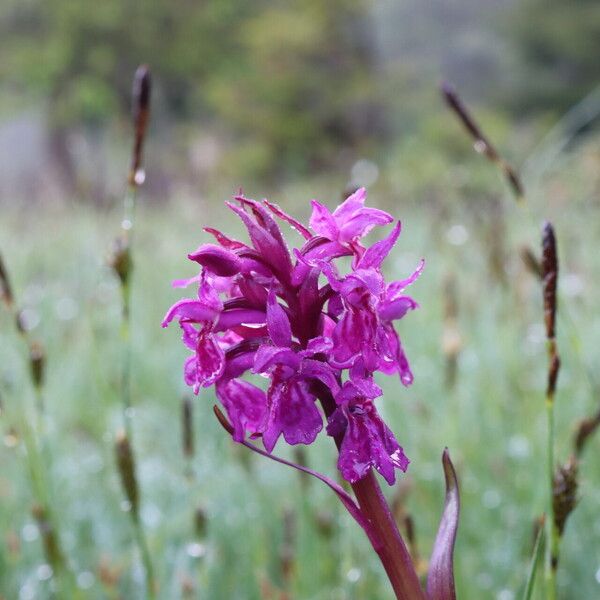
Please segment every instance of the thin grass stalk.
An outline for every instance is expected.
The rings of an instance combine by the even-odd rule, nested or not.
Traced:
[[[132,359],[131,336],[131,285],[133,269],[132,248],[137,188],[144,182],[145,176],[142,166],[143,147],[149,116],[151,83],[149,69],[145,66],[140,66],[135,73],[133,85],[133,119],[135,132],[131,163],[123,206],[123,219],[121,225],[121,237],[116,241],[112,259],[112,266],[120,281],[122,297],[122,310],[121,333],[123,349],[122,360],[121,389],[124,432],[117,437],[116,448],[117,462],[124,491],[131,505],[130,514],[134,531],[134,538],[140,554],[145,573],[147,598],[155,598],[157,589],[149,547],[139,512],[139,490],[137,484],[134,455],[131,441],[133,437],[131,389],[131,363]]]
[[[21,313],[16,303],[8,272],[0,255],[0,297],[11,315],[17,335],[27,348],[29,361],[29,378],[34,391],[33,418],[28,418],[24,411],[16,416],[18,430],[21,431],[26,453],[26,463],[35,504],[33,511],[40,533],[45,557],[53,570],[57,587],[61,596],[78,597],[74,576],[69,567],[61,546],[56,519],[52,506],[51,484],[47,481],[47,475],[51,470],[51,451],[47,443],[44,416],[43,389],[45,361],[45,354],[40,343],[32,340],[22,320]]]
[[[536,576],[545,540],[545,531],[544,527],[540,527],[537,534],[528,571],[528,575],[523,595],[521,600],[531,600],[535,585]]]
[[[442,95],[447,105],[455,114],[467,133],[472,138],[475,151],[484,156],[492,163],[497,166],[502,175],[506,181],[515,199],[520,202],[524,199],[524,189],[520,177],[516,171],[499,153],[485,134],[452,85],[444,81],[441,87]]]

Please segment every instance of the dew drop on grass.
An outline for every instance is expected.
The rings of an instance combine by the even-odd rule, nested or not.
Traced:
[[[134,176],[134,180],[137,186],[142,185],[145,181],[146,176],[145,171],[144,169],[139,169],[135,172]]]
[[[357,568],[351,568],[347,573],[346,577],[350,583],[357,583],[361,576],[361,570]]]
[[[79,309],[77,303],[72,298],[68,297],[64,297],[59,299],[56,303],[55,307],[55,311],[57,316],[60,320],[66,321],[70,320],[74,318],[78,315]]]
[[[52,568],[47,564],[42,564],[37,567],[36,574],[37,578],[41,581],[47,580],[51,578],[53,574]]]
[[[28,331],[35,329],[39,324],[41,319],[39,313],[35,309],[28,308],[21,311],[20,316],[20,320],[24,329]]]
[[[203,558],[206,554],[206,546],[202,544],[198,543],[191,543],[187,545],[186,551],[189,556],[193,558]]]
[[[530,453],[530,445],[529,440],[525,437],[521,435],[514,435],[509,439],[508,444],[508,454],[511,458],[518,459],[524,459],[529,457]]]
[[[91,588],[95,581],[94,575],[89,571],[83,571],[77,575],[77,584],[79,588],[83,589],[87,589]]]
[[[482,499],[482,502],[485,507],[489,509],[495,509],[500,505],[501,501],[501,497],[498,491],[493,489],[489,489],[484,492]]]
[[[34,523],[29,523],[23,526],[22,533],[22,537],[24,541],[29,542],[35,541],[39,536],[38,528]]]
[[[455,224],[448,229],[446,233],[446,240],[451,244],[457,246],[463,245],[467,242],[469,238],[469,234],[467,229],[461,224]]]
[[[145,525],[150,528],[156,528],[160,523],[162,516],[161,512],[157,506],[150,504],[145,506],[142,510],[142,519]]]
[[[36,596],[36,590],[34,586],[30,583],[26,583],[19,589],[19,600],[34,600]]]

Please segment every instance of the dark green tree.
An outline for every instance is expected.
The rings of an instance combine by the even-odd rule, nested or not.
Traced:
[[[198,117],[212,121],[250,153],[264,157],[255,164],[264,170],[305,169],[332,162],[341,150],[382,138],[385,120],[375,83],[372,46],[369,34],[368,5],[361,0],[295,1],[181,0],[142,2],[135,0],[27,0],[7,0],[0,9],[0,51],[4,58],[0,73],[6,86],[30,99],[36,95],[44,101],[51,132],[49,139],[53,156],[61,168],[65,184],[75,180],[74,166],[69,156],[68,133],[73,127],[100,128],[129,110],[131,75],[140,62],[151,65],[160,101],[172,118],[185,121],[194,117],[194,127],[199,127]]]
[[[515,54],[515,67],[512,72],[507,102],[518,111],[564,111],[600,83],[600,3],[596,0],[518,0],[512,8],[506,30],[513,43]]]

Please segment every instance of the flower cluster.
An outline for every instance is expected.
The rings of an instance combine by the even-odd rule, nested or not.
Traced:
[[[230,238],[213,228],[204,228],[218,243],[205,243],[187,257],[201,266],[199,276],[173,283],[178,287],[197,284],[197,298],[180,300],[170,308],[163,322],[163,328],[176,318],[183,332],[183,341],[192,353],[185,363],[184,378],[197,394],[200,388],[215,385],[217,397],[227,412],[235,441],[260,437],[269,454],[282,434],[288,444],[311,444],[324,427],[323,406],[327,433],[339,443],[339,468],[344,478],[352,483],[364,477],[372,466],[392,485],[395,480],[395,468],[405,471],[409,462],[395,438],[378,413],[373,401],[383,393],[372,377],[375,372],[397,373],[405,386],[414,379],[393,322],[418,306],[404,291],[421,273],[423,261],[408,279],[386,283],[380,267],[401,233],[399,221],[385,238],[366,248],[360,240],[376,226],[386,226],[394,221],[389,213],[364,206],[367,191],[360,189],[346,199],[333,213],[315,200],[308,228],[267,200],[260,203],[240,195],[227,205],[242,221],[249,233],[250,245]],[[302,247],[289,250],[275,217],[291,226],[304,240]],[[262,375],[269,382],[266,391],[242,377],[247,373]],[[340,272],[340,263],[350,265],[348,274]]]

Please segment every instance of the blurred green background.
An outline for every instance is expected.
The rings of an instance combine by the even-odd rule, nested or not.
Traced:
[[[551,218],[557,231],[561,264],[559,344],[563,360],[557,402],[557,460],[566,461],[576,421],[599,409],[600,397],[597,350],[600,262],[596,260],[600,202],[600,4],[592,0],[523,0],[440,2],[331,0],[327,2],[134,1],[4,0],[0,6],[0,244],[30,336],[43,344],[47,351],[46,416],[48,472],[61,541],[83,598],[144,598],[144,578],[114,461],[113,443],[122,422],[120,388],[122,358],[120,287],[105,258],[119,232],[131,143],[130,89],[136,65],[149,63],[155,79],[151,123],[146,150],[146,183],[141,190],[135,224],[132,336],[133,438],[142,497],[142,516],[162,598],[281,599],[338,600],[391,598],[381,567],[364,537],[327,490],[233,445],[212,417],[210,389],[194,400],[195,454],[190,460],[182,453],[181,402],[189,394],[180,378],[185,353],[175,331],[159,329],[163,313],[182,294],[169,281],[195,273],[185,254],[207,239],[200,229],[209,224],[243,236],[222,205],[240,185],[252,197],[268,197],[298,217],[307,218],[311,197],[335,207],[348,186],[367,185],[370,202],[403,219],[403,235],[386,269],[389,277],[405,276],[423,255],[428,267],[412,293],[422,307],[399,326],[416,377],[410,390],[384,378],[383,412],[412,462],[407,476],[390,492],[414,518],[419,555],[428,559],[443,501],[441,450],[448,445],[460,475],[463,509],[455,558],[459,598],[516,600],[524,584],[534,521],[545,508],[545,348],[540,287],[519,256],[524,245],[539,253],[540,222]],[[0,599],[51,598],[55,587],[31,510],[33,501],[19,419],[33,417],[34,395],[28,380],[27,351],[4,309],[0,310]],[[592,439],[581,464],[579,505],[567,527],[558,577],[560,599],[600,597],[600,477],[597,439]],[[470,141],[440,99],[438,83],[445,78],[454,82],[495,144],[524,177],[526,204],[517,206],[495,168],[473,152]],[[325,437],[305,454],[310,465],[334,476],[335,452]],[[206,527],[197,527],[197,508],[206,515]],[[282,564],[292,556],[289,576]]]

